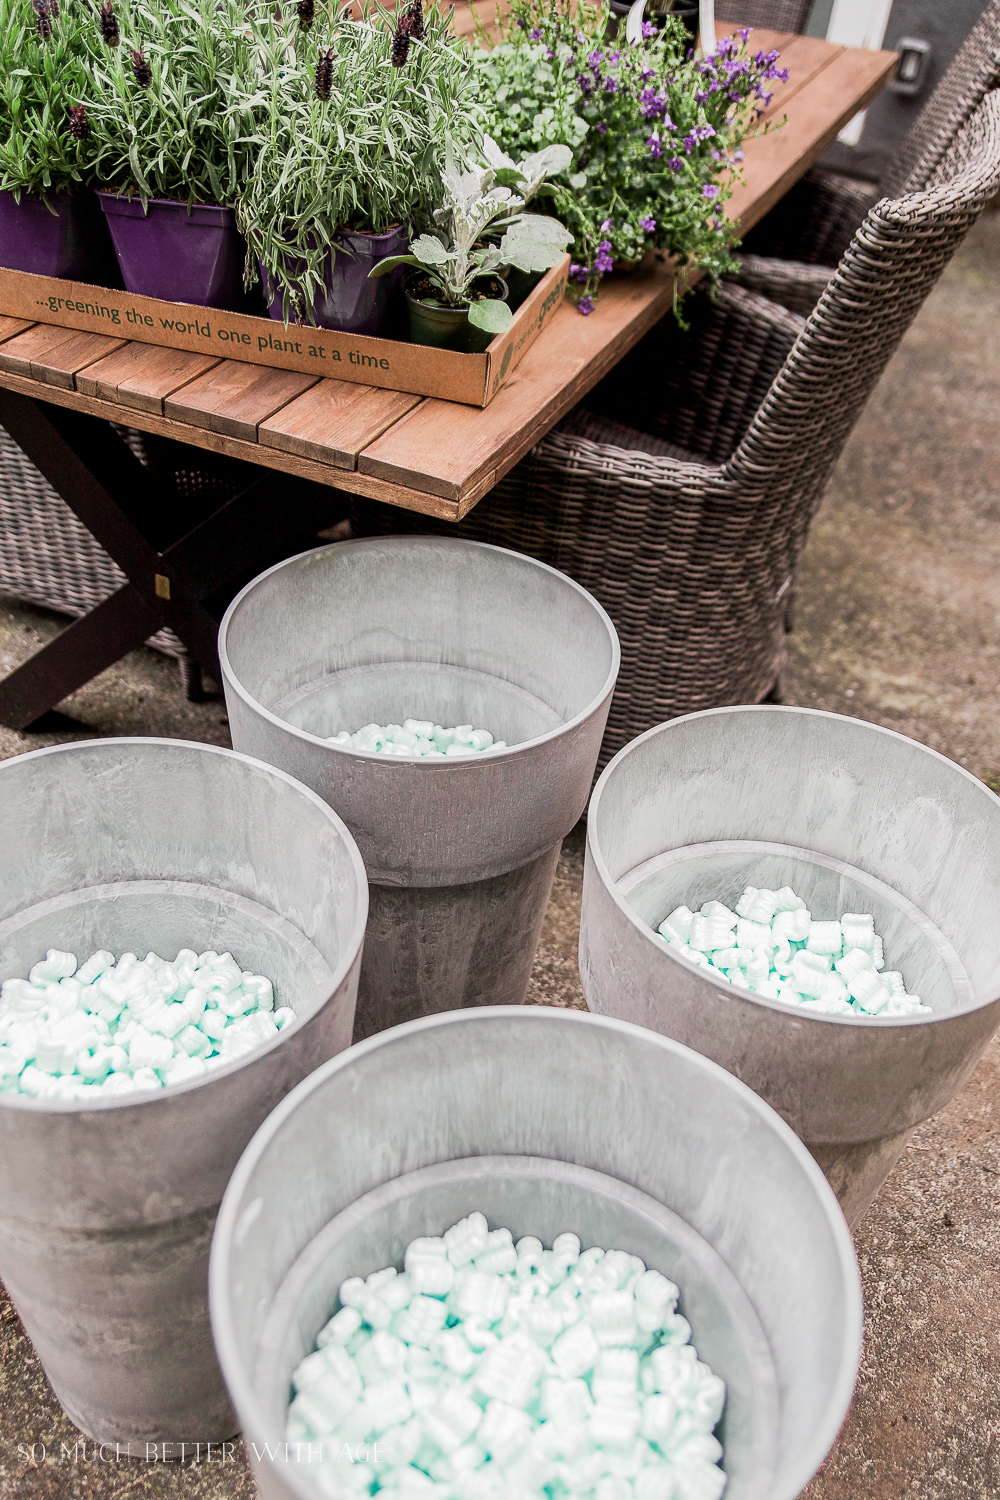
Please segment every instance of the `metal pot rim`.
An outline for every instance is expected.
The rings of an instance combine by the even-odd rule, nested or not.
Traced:
[[[358,898],[350,940],[332,973],[332,994],[341,986],[353,963],[357,948],[363,940],[368,916],[368,877],[354,837],[334,809],[309,788],[288,773],[254,757],[225,747],[161,737],[124,736],[115,738],[82,740],[40,748],[0,763],[0,779],[3,775],[3,767],[44,757],[87,750],[117,749],[123,746],[150,745],[201,751],[240,761],[286,783],[320,810],[342,838],[356,875]],[[88,1114],[153,1105],[222,1080],[266,1060],[270,1054],[311,1020],[311,1016],[297,1017],[271,1041],[209,1071],[197,1078],[130,1095],[114,1095],[105,1100],[56,1100],[36,1098],[0,1090],[0,1107],[24,1113],[69,1115]]]
[[[587,721],[600,707],[614,689],[620,668],[621,650],[617,631],[610,617],[596,598],[568,575],[530,556],[491,544],[454,537],[393,537],[353,538],[324,547],[309,549],[274,565],[249,582],[236,596],[227,609],[220,625],[218,647],[221,668],[225,682],[255,714],[282,731],[336,755],[345,755],[381,764],[399,763],[408,767],[418,766],[429,774],[511,757],[552,741]],[[575,716],[543,734],[496,751],[461,757],[391,757],[334,744],[294,725],[274,713],[249,693],[235,673],[228,655],[228,631],[236,611],[255,588],[264,580],[306,558],[347,546],[383,545],[388,542],[402,543],[407,547],[430,544],[479,549],[512,556],[533,567],[556,576],[588,601],[601,618],[608,632],[612,650],[608,675],[591,701]]]
[[[576,1025],[618,1032],[677,1055],[742,1096],[747,1107],[766,1120],[812,1183],[834,1245],[849,1313],[845,1320],[845,1353],[833,1382],[826,1423],[812,1433],[793,1486],[779,1500],[792,1500],[815,1473],[833,1445],[853,1397],[861,1351],[864,1318],[861,1279],[853,1239],[831,1185],[803,1142],[769,1104],[725,1068],[682,1044],[646,1028],[611,1017],[544,1006],[500,1006],[481,1009],[446,1012],[403,1023],[356,1044],[321,1065],[284,1097],[254,1134],[233,1171],[221,1203],[214,1230],[209,1263],[209,1307],[216,1350],[233,1405],[245,1429],[251,1423],[259,1435],[269,1426],[250,1374],[240,1357],[229,1305],[228,1274],[233,1242],[239,1243],[253,1221],[252,1204],[240,1213],[241,1199],[257,1163],[299,1103],[356,1059],[405,1036],[448,1026],[510,1020],[539,1025]],[[316,1500],[317,1491],[298,1478],[293,1465],[281,1469],[282,1479],[300,1500]]]
[[[657,942],[656,935],[623,898],[610,874],[598,840],[596,818],[602,793],[616,770],[636,747],[676,726],[714,716],[740,714],[795,714],[840,721],[847,717],[829,711],[789,705],[756,704],[713,708],[677,717],[652,727],[623,747],[609,763],[597,781],[588,806],[587,823],[587,847],[604,889],[626,919],[658,953],[709,983],[724,996],[734,998],[734,989],[730,983]],[[799,1007],[739,988],[735,993],[737,998],[796,1020],[802,1025],[830,1025],[851,1028],[891,1030],[947,1023],[1000,1002],[1000,992],[983,1000],[975,1000],[924,1016],[850,1016],[802,1011]],[[988,797],[1000,803],[999,799],[971,773],[931,748],[893,730],[862,720],[850,719],[862,732],[866,730],[917,746],[920,751],[943,762],[973,783]]]

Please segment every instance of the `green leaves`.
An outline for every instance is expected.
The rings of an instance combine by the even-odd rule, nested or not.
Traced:
[[[513,320],[513,315],[509,306],[504,302],[494,299],[483,298],[469,303],[468,321],[471,325],[494,336],[504,332],[509,328]]]
[[[416,267],[422,266],[423,262],[414,255],[406,254],[395,256],[387,257],[380,261],[368,274],[368,279],[377,279],[400,266],[405,265]]]
[[[451,33],[447,19],[436,8],[426,11],[424,41],[412,41],[405,68],[389,67],[394,22],[375,4],[363,21],[340,23],[337,4],[317,8],[316,22],[305,43],[275,15],[270,3],[258,3],[251,16],[251,68],[239,80],[230,108],[242,116],[250,166],[236,208],[253,259],[259,259],[285,296],[287,308],[309,306],[322,281],[325,262],[338,231],[348,228],[383,233],[398,225],[419,227],[429,223],[442,191],[439,162],[450,139],[464,149],[473,128],[471,53]],[[326,103],[313,97],[314,73],[318,49],[331,53],[330,90]],[[373,274],[386,274],[392,267],[383,263]]]
[[[87,178],[95,147],[91,139],[75,139],[69,131],[70,110],[86,87],[86,55],[85,30],[93,21],[85,0],[65,0],[57,14],[46,12],[48,40],[42,40],[36,25],[37,16],[29,0],[0,0],[0,189],[42,195],[75,189]]]
[[[423,266],[440,266],[446,264],[449,259],[449,254],[440,241],[433,236],[424,234],[413,240],[411,244],[411,252]]]
[[[573,238],[573,234],[556,220],[534,215],[524,215],[506,231],[500,245],[500,263],[508,263],[525,272],[532,273],[542,272],[557,264],[565,253],[566,248]]]

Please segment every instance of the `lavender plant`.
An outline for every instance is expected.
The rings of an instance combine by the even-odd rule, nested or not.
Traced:
[[[247,73],[250,55],[249,16],[253,0],[232,0],[103,0],[99,10],[91,10],[89,32],[89,83],[78,102],[85,105],[94,140],[94,172],[97,184],[140,199],[145,207],[151,197],[232,207],[249,171],[245,123],[231,106],[239,78]]]
[[[261,5],[253,16],[253,58],[233,110],[253,123],[241,143],[250,153],[251,167],[237,203],[238,220],[254,259],[260,259],[272,283],[282,292],[285,315],[303,316],[322,284],[327,257],[338,253],[335,237],[340,229],[382,234],[398,225],[420,227],[429,222],[442,194],[441,168],[448,142],[463,148],[472,138],[473,68],[469,50],[459,43],[435,5],[425,16],[420,0],[390,15],[375,2],[357,22],[318,12],[308,32],[301,29],[293,11],[277,13]]]
[[[687,259],[716,276],[731,267],[735,228],[722,211],[744,155],[740,145],[770,102],[769,83],[787,78],[775,52],[750,52],[748,28],[722,40],[711,56],[695,58],[682,23],[667,17],[660,31],[647,21],[614,42],[607,41],[607,10],[600,0],[582,0],[571,12],[569,0],[519,0],[503,40],[491,50],[476,51],[478,94],[501,146],[514,155],[562,140],[574,151],[571,166],[548,188],[558,212],[574,233],[573,277],[579,311],[590,313],[599,281],[615,264],[634,263],[651,247]]]
[[[24,191],[50,200],[54,193],[76,191],[88,182],[95,148],[86,111],[78,107],[86,86],[86,32],[93,20],[85,0],[0,0],[0,190],[10,190],[18,202]]]

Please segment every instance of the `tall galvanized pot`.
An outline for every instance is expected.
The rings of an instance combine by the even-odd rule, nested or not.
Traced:
[[[75,1423],[94,1440],[176,1453],[173,1444],[221,1440],[237,1428],[213,1353],[207,1306],[207,1263],[212,1228],[225,1184],[245,1144],[274,1105],[311,1070],[350,1043],[367,905],[363,863],[348,832],[329,806],[283,773],[225,749],[153,738],[92,741],[44,749],[0,763],[0,979],[22,975],[51,946],[84,957],[101,948],[173,957],[179,948],[231,950],[244,965],[273,979],[276,1001],[299,1012],[273,1042],[192,1082],[97,1103],[45,1100],[0,1091],[0,1273],[62,1405]]]
[[[755,1089],[793,1126],[826,1172],[852,1225],[861,1217],[905,1147],[913,1128],[947,1104],[965,1082],[1000,1020],[1000,800],[971,774],[921,744],[869,723],[814,710],[761,706],[718,709],[682,717],[650,730],[622,750],[602,773],[590,805],[580,947],[580,974],[590,1010],[647,1025],[714,1059]],[[902,971],[908,989],[933,1008],[932,1016],[858,1018],[815,1014],[735,988],[669,949],[653,930],[680,902],[733,901],[747,884],[771,888],[791,884],[819,918],[847,911],[871,912],[885,940],[886,967]]]
[[[263,573],[236,597],[221,623],[220,656],[233,741],[238,748],[289,771],[333,805],[357,839],[369,875],[371,905],[358,1005],[357,1040],[393,1024],[439,1010],[523,1001],[562,840],[582,814],[589,794],[620,660],[617,636],[608,615],[578,584],[534,559],[487,545],[430,536],[379,538],[344,543],[299,555]],[[406,717],[488,728],[510,748],[468,757],[402,760],[330,744],[327,737],[368,723],[402,723]]]
[[[343,1455],[336,1442],[322,1491],[309,1473],[310,1454],[284,1442],[291,1373],[332,1311],[341,1279],[399,1261],[408,1238],[441,1230],[474,1208],[520,1235],[576,1231],[586,1243],[631,1250],[676,1279],[698,1351],[727,1382],[727,1403],[721,1426],[728,1500],[794,1500],[831,1447],[850,1402],[859,1357],[862,1315],[858,1272],[849,1233],[832,1193],[804,1147],[768,1106],[714,1063],[642,1028],[566,1010],[507,1007],[439,1015],[404,1025],[357,1045],[306,1080],[261,1127],[236,1169],[221,1208],[211,1253],[210,1300],[217,1350],[264,1500],[312,1500],[337,1491]]]

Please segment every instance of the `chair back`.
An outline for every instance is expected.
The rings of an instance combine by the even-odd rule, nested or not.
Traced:
[[[1000,188],[1000,89],[987,95],[940,164],[933,186],[895,200],[882,199],[871,208],[802,330],[743,439],[723,469],[741,491],[757,492],[773,502],[782,492],[801,518],[803,538],[832,468],[862,408],[927,295],[982,210]]]
[[[801,34],[804,30],[812,5],[812,0],[729,0],[722,8],[729,24],[764,28],[779,32],[789,32]],[[733,19],[728,19],[731,10]]]
[[[920,191],[929,186],[945,159],[957,135],[990,91],[1000,86],[1000,0],[990,0],[920,113],[880,182],[880,194],[893,198]]]

